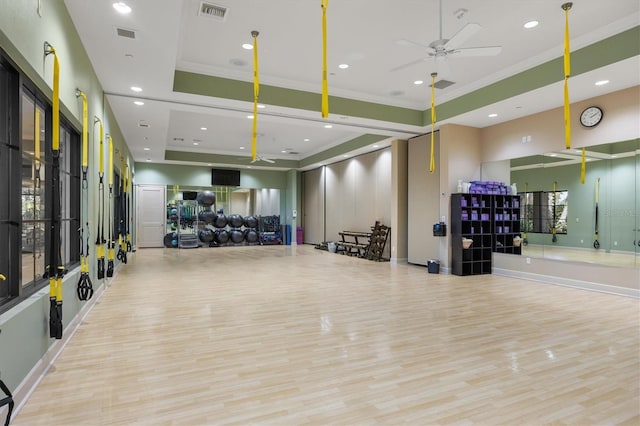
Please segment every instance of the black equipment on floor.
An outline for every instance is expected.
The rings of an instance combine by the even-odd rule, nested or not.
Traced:
[[[2,380],[0,380],[0,388],[6,396],[0,400],[0,408],[6,405],[8,406],[8,410],[6,419],[4,425],[9,426],[12,412],[14,407],[14,401],[11,392]]]

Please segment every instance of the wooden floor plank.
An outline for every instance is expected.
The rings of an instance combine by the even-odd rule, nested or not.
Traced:
[[[311,247],[263,246],[189,250],[142,249],[124,266],[14,421],[13,425],[59,425],[355,424],[633,424],[640,417],[640,306],[635,299],[490,275],[460,277],[427,273],[424,267],[373,262],[316,250]]]

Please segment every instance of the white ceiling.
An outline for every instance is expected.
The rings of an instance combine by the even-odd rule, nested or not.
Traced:
[[[129,15],[118,14],[112,7],[112,0],[64,0],[128,144],[136,161],[164,162],[165,150],[245,156],[249,165],[252,120],[248,119],[253,103],[172,91],[174,72],[180,70],[249,82],[253,80],[253,53],[240,45],[252,42],[251,30],[258,30],[260,84],[317,93],[321,91],[322,49],[320,0],[276,0],[272,2],[252,0],[213,0],[208,2],[229,8],[224,22],[198,15],[201,0],[124,0],[133,9]],[[479,23],[484,28],[461,47],[502,45],[502,53],[494,57],[449,58],[449,73],[435,69],[431,59],[394,72],[395,67],[426,57],[426,51],[408,41],[425,45],[439,38],[438,0],[363,0],[331,1],[327,9],[329,95],[424,111],[430,106],[429,84],[415,85],[414,80],[428,80],[432,71],[457,84],[435,92],[438,105],[563,55],[564,16],[560,0],[444,0],[442,36],[449,38],[469,21]],[[258,151],[269,158],[300,160],[368,133],[403,139],[429,131],[427,127],[331,114],[327,120],[321,118],[319,102],[317,111],[268,105],[258,113]],[[577,0],[569,14],[572,52],[640,24],[640,2],[636,0]],[[556,83],[445,120],[481,128],[562,105],[561,74]],[[571,99],[575,102],[640,84],[639,56],[570,78]],[[116,27],[135,31],[135,40],[117,36]],[[522,24],[535,18],[541,25],[527,31]],[[612,83],[597,88],[593,82],[605,78]],[[129,87],[139,86],[144,90],[136,95]],[[337,68],[342,62],[351,65],[345,70]],[[144,101],[144,106],[133,105],[134,100]],[[490,112],[498,113],[497,118],[487,118]],[[334,124],[330,130],[323,127],[327,122]],[[288,149],[298,154],[282,153]],[[139,127],[141,121],[150,127]]]

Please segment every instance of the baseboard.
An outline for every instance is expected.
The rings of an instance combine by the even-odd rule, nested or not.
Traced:
[[[592,291],[640,299],[640,290],[584,281],[558,277],[519,271],[497,268],[493,268],[493,274],[496,275],[512,277],[549,284],[575,288]]]
[[[15,402],[15,406],[11,418],[15,418],[26,403],[39,384],[44,378],[64,349],[66,345],[72,338],[86,317],[97,303],[99,302],[105,291],[116,277],[122,265],[115,269],[113,277],[105,280],[103,285],[96,289],[94,295],[82,308],[78,313],[65,328],[62,339],[55,341],[22,381],[17,387],[13,393],[13,398]],[[6,406],[4,410],[0,410],[0,418],[6,417]]]
[[[390,260],[390,263],[393,264],[408,264],[408,258],[396,258],[392,257]]]

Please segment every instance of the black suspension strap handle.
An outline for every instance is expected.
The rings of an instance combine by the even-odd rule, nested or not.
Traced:
[[[126,207],[127,207],[126,224],[126,251],[131,253],[132,248],[130,228],[131,218],[131,191],[133,187],[131,184],[131,177],[130,170],[125,163],[126,182],[127,186],[131,185],[131,188],[127,188]]]
[[[120,217],[118,242],[119,248],[117,257],[123,264],[127,263],[126,229],[126,209],[127,187],[124,158],[121,154],[120,158],[121,160],[121,184],[120,193],[121,197],[120,208]]]
[[[0,389],[7,397],[0,399],[0,408],[6,405],[8,406],[8,411],[4,425],[9,426],[12,412],[14,407],[14,402],[13,397],[10,391],[3,381],[0,379]]]

